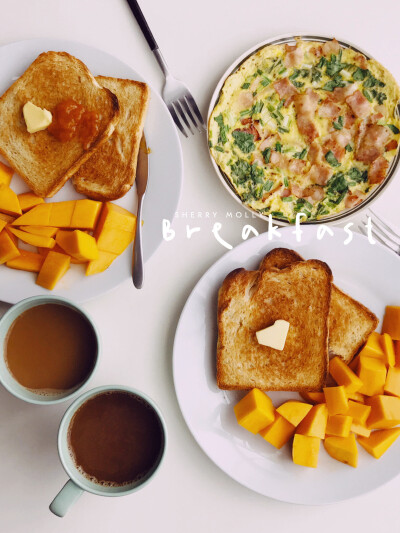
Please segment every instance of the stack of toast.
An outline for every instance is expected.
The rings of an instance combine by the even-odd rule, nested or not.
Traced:
[[[3,126],[0,133],[0,152],[36,195],[43,197],[52,197],[70,179],[78,192],[97,200],[106,201],[120,198],[129,190],[134,181],[138,151],[149,99],[149,87],[144,83],[100,76],[95,78],[82,62],[68,53],[50,51],[41,54],[0,98],[0,116]],[[22,111],[24,105],[29,102],[52,112],[59,102],[71,99],[99,115],[99,129],[89,147],[85,149],[79,139],[60,142],[46,130],[28,134]]]
[[[363,305],[344,293],[332,283],[332,274],[327,264],[316,260],[305,260],[294,251],[278,247],[265,256],[256,272],[238,269],[228,274],[219,291],[218,307],[217,385],[224,390],[244,390],[256,387],[262,390],[277,391],[296,391],[301,392],[321,390],[327,380],[329,357],[338,356],[348,364],[361,348],[378,323],[377,317]],[[258,344],[256,332],[273,324],[277,320],[286,320],[290,326],[283,351]]]

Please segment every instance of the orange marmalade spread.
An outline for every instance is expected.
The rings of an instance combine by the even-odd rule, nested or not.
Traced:
[[[94,111],[89,111],[83,106],[72,99],[67,99],[57,104],[53,112],[53,119],[51,124],[49,125],[48,130],[55,138],[61,142],[67,142],[77,137],[82,144],[84,149],[88,149],[91,143],[96,137],[99,131],[99,114]]]

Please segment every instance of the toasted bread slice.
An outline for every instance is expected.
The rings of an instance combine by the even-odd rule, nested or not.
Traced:
[[[97,76],[97,81],[117,95],[120,106],[120,119],[114,133],[86,163],[80,167],[78,171],[73,177],[73,185],[77,191],[95,200],[106,201],[118,199],[127,193],[134,183],[140,141],[142,136],[150,92],[148,86],[144,83],[135,81]]]
[[[24,73],[0,98],[0,117],[2,125],[0,132],[0,152],[37,195],[43,197],[52,197],[77,170],[112,133],[119,119],[119,107],[117,97],[110,91],[100,85],[82,62],[68,53],[51,51],[40,54]],[[100,116],[99,132],[87,150],[83,148],[82,143],[77,139],[61,143],[46,130],[32,134],[28,133],[22,111],[24,105],[29,101],[52,112],[57,104],[67,99],[72,99],[81,104],[88,110],[97,112]]]
[[[328,341],[330,357],[339,356],[342,360],[348,364],[358,352],[365,343],[368,337],[377,327],[379,320],[369,309],[343,292],[334,285],[332,287],[331,304],[329,316],[329,339]],[[260,268],[285,268],[291,264],[304,260],[301,256],[292,250],[281,248],[276,248],[266,255],[261,264]]]
[[[217,383],[219,388],[229,390],[251,389],[255,387],[265,390],[305,391],[318,390],[325,384],[328,368],[328,317],[330,301],[332,275],[329,267],[325,263],[315,260],[294,263],[281,270],[274,268],[251,271],[238,269],[230,273],[224,281],[219,291],[218,307]],[[272,324],[279,319],[287,320],[290,325],[284,349],[280,351],[258,344],[256,336],[256,332]]]

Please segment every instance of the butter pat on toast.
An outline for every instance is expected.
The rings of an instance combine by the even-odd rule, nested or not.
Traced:
[[[81,166],[73,178],[73,185],[78,192],[96,200],[106,201],[118,199],[127,193],[134,183],[140,141],[142,136],[150,93],[148,86],[143,82],[98,76],[96,81],[113,92],[118,98],[120,106],[120,119],[114,133],[86,163]]]
[[[262,390],[308,391],[321,389],[325,382],[328,370],[328,318],[331,294],[332,276],[330,269],[325,263],[315,260],[297,262],[282,269],[261,267],[256,271],[238,269],[228,274],[219,291],[218,302],[217,383],[219,388],[227,390],[236,390],[258,388]],[[279,319],[288,321],[290,325],[283,351],[261,345],[257,342],[256,333],[272,324]]]
[[[0,135],[0,152],[7,160],[15,171],[22,177],[33,192],[41,197],[52,197],[78,169],[113,132],[119,118],[119,107],[117,97],[109,90],[101,86],[83,63],[68,53],[50,51],[41,54],[0,98],[0,117],[2,124]],[[89,111],[97,112],[100,118],[98,133],[86,151],[77,138],[66,142],[60,142],[46,130],[29,133],[23,116],[23,107],[29,101],[37,106],[52,112],[59,103],[71,98]]]
[[[329,337],[328,344],[330,357],[338,356],[348,365],[364,344],[369,336],[376,328],[379,321],[375,315],[366,307],[343,292],[333,284],[332,288],[331,303],[329,317]],[[261,264],[261,268],[285,268],[294,263],[305,260],[293,250],[282,248],[275,248],[265,256]]]

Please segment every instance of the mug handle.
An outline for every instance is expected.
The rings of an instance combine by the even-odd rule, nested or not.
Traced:
[[[59,517],[64,517],[70,507],[77,501],[84,491],[70,479],[63,487],[51,503],[49,507],[50,511],[54,514]]]

